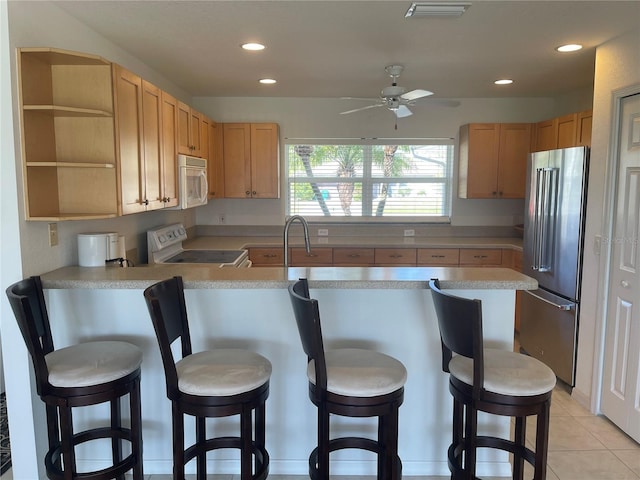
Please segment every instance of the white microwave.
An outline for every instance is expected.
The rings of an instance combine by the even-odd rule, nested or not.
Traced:
[[[177,209],[185,209],[205,205],[207,204],[208,191],[207,174],[207,163],[206,159],[180,154],[178,156],[178,195],[179,201]]]

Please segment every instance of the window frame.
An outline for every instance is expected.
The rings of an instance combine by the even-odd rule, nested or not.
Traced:
[[[347,216],[343,215],[335,216],[319,216],[303,215],[308,221],[317,223],[398,224],[450,224],[454,183],[453,177],[456,145],[453,138],[424,138],[408,139],[404,138],[394,139],[390,138],[382,139],[307,139],[299,138],[293,139],[285,138],[284,144],[285,158],[285,218],[298,213],[291,213],[291,184],[296,183],[308,183],[308,177],[289,177],[289,154],[291,146],[302,145],[369,146],[401,145],[405,146],[440,145],[448,147],[448,160],[445,166],[445,173],[443,177],[436,178],[414,177],[373,177],[371,173],[373,162],[370,155],[369,161],[363,162],[363,168],[362,177],[348,178],[341,178],[339,182],[345,182],[361,183],[363,196],[362,202],[363,206],[372,204],[372,188],[364,188],[375,183],[384,183],[380,180],[389,181],[398,180],[404,183],[437,183],[443,185],[443,206],[444,214],[437,216],[377,216],[373,215],[363,216]],[[313,177],[317,183],[328,182],[335,182],[338,177]]]

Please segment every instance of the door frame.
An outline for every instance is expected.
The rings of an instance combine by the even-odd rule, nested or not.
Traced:
[[[605,182],[605,190],[601,234],[601,240],[613,237],[616,212],[614,211],[618,189],[619,159],[620,152],[618,140],[622,126],[620,120],[623,99],[633,95],[640,94],[640,83],[629,86],[612,91],[611,110],[611,122]],[[591,410],[597,413],[601,413],[601,403],[604,369],[607,314],[609,303],[609,284],[611,273],[611,264],[614,242],[604,242],[601,248],[599,268],[598,297],[601,301],[596,320],[595,344],[591,402]]]

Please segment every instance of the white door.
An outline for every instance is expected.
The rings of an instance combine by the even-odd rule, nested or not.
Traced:
[[[601,408],[603,413],[636,441],[640,442],[640,259],[639,253],[640,207],[640,93],[622,99],[620,111],[620,135],[618,139],[618,169],[615,211],[611,249],[610,277],[608,289],[608,308],[606,321],[603,382],[602,389]]]

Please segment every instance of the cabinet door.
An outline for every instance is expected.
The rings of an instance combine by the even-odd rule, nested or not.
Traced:
[[[200,157],[209,160],[210,155],[209,153],[209,149],[210,141],[209,143],[210,126],[211,120],[205,116],[201,114],[200,127]],[[209,167],[209,162],[207,162],[207,167]]]
[[[143,201],[147,210],[159,209],[164,207],[162,177],[162,109],[161,92],[159,88],[142,79],[142,106],[143,118],[142,123],[143,135],[142,139],[143,149],[143,161],[142,182],[144,194]]]
[[[458,266],[460,253],[459,249],[435,248],[421,248],[417,250],[417,266]]]
[[[188,155],[192,155],[192,147],[190,135],[191,109],[190,107],[182,102],[178,102],[178,117],[177,121],[178,125],[178,153]]]
[[[577,113],[576,143],[575,141],[575,146],[591,146],[592,117],[592,110]]]
[[[191,155],[198,157],[202,157],[202,114],[193,109],[190,109],[189,130],[190,141],[191,147]]]
[[[141,78],[117,65],[114,70],[115,74],[116,98],[117,141],[120,172],[121,202],[121,214],[127,214],[140,212],[146,209],[143,200],[143,189],[142,180],[143,176],[142,151],[142,83]]]
[[[416,248],[375,248],[375,265],[404,266],[416,266]]]
[[[208,137],[209,145],[209,154],[207,166],[209,191],[209,198],[225,198],[224,177],[223,150],[223,124],[218,124],[211,120],[209,127],[209,133]]]
[[[178,202],[177,151],[177,144],[178,134],[177,130],[178,104],[177,100],[166,92],[162,92],[162,162],[163,196],[165,207],[172,207],[177,206]]]
[[[313,247],[309,254],[304,247],[292,247],[290,250],[290,266],[331,266],[333,262],[333,249],[328,247],[320,247],[322,248]]]
[[[557,125],[558,130],[557,137],[557,144],[556,148],[566,148],[575,146],[577,131],[577,113],[566,115],[558,118]]]
[[[502,249],[460,249],[460,266],[487,266],[498,267],[502,265]]]
[[[558,123],[558,118],[552,119],[536,123],[536,138],[534,151],[543,151],[557,148],[558,138],[557,139]]]
[[[496,198],[498,192],[497,177],[499,160],[500,132],[500,124],[470,124],[462,127],[460,133],[460,158],[459,197],[464,198]]]
[[[531,125],[527,123],[522,124],[500,124],[500,131],[499,161],[498,178],[498,198],[525,198],[527,161],[531,139]]]
[[[349,266],[362,266],[373,265],[375,261],[374,248],[350,248],[342,247],[333,249],[333,265],[336,266],[344,265]]]
[[[249,257],[254,267],[267,266],[284,266],[284,255],[283,248],[279,247],[253,247],[249,249]]]
[[[224,143],[223,145],[225,198],[251,198],[251,133],[250,124],[244,123],[224,123],[223,128]]]
[[[268,123],[264,124],[251,124],[251,198],[279,198],[279,141],[278,128],[277,124]]]

